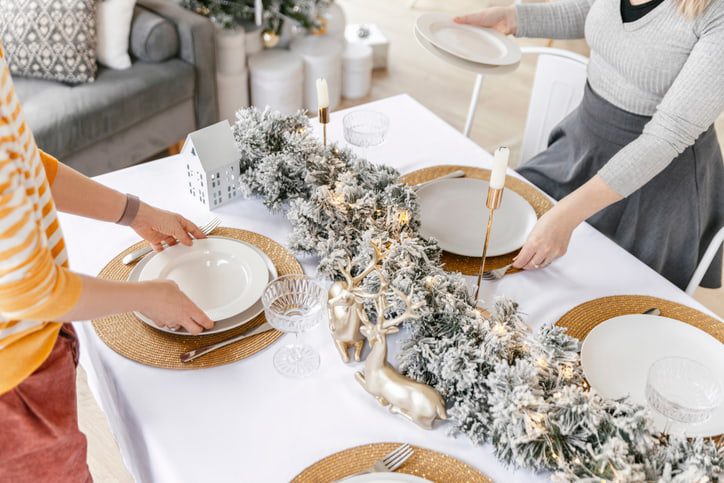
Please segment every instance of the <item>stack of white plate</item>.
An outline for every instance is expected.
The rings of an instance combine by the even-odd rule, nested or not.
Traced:
[[[267,284],[277,276],[277,271],[271,259],[257,247],[242,241],[223,237],[211,237],[195,241],[191,247],[177,245],[146,257],[135,266],[129,277],[129,281],[171,280],[215,322],[213,329],[203,331],[203,335],[227,331],[250,321],[263,311],[261,296]],[[139,319],[155,329],[180,335],[192,335],[184,329],[171,329],[159,326],[143,314],[136,313]]]
[[[440,180],[421,187],[417,192],[420,209],[421,234],[426,238],[435,239],[443,250],[455,254],[472,257],[482,257],[484,231],[487,225],[489,213],[485,203],[489,185],[488,181],[470,178]],[[504,192],[500,208],[495,211],[487,255],[498,256],[512,252],[522,247],[538,218],[532,206],[521,195],[507,188]]]
[[[484,75],[499,75],[509,73],[516,69],[520,61],[521,53],[520,49],[514,40],[493,29],[458,24],[453,21],[450,15],[438,13],[428,13],[419,17],[416,22],[414,32],[416,38],[420,45],[435,56],[448,63],[465,70]]]

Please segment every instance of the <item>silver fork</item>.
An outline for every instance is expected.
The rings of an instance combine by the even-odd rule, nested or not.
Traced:
[[[483,272],[483,279],[489,281],[495,281],[501,279],[509,270],[513,264],[509,264],[500,268]]]
[[[347,476],[341,480],[337,481],[343,481],[352,477],[377,472],[394,472],[408,460],[413,455],[414,451],[412,447],[408,444],[403,444],[376,462],[370,467],[360,472]]]
[[[122,263],[126,265],[132,264],[139,259],[143,257],[149,253],[153,250],[150,244],[134,251],[127,255],[122,259]],[[199,229],[206,235],[210,234],[213,230],[219,226],[221,222],[220,218],[215,217],[208,223]],[[166,247],[168,246],[164,241],[163,246]]]

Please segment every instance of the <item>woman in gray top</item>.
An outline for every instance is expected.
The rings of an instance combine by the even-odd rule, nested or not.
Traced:
[[[551,132],[548,149],[521,166],[518,172],[561,202],[540,219],[515,262],[516,267],[542,268],[565,253],[573,230],[584,219],[681,288],[685,287],[713,236],[724,224],[724,164],[713,124],[724,108],[724,0],[562,0],[551,3],[488,8],[478,13],[456,18],[456,22],[494,28],[507,35],[564,39],[585,37],[591,50],[585,94],[580,106]],[[721,249],[702,285],[717,288],[721,285]]]

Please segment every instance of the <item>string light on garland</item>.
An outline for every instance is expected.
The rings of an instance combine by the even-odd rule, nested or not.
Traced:
[[[658,439],[646,408],[625,400],[607,400],[589,389],[580,367],[580,343],[558,326],[546,325],[536,332],[530,332],[514,301],[498,298],[489,316],[484,316],[472,306],[465,277],[443,271],[438,243],[420,237],[416,215],[418,208],[414,191],[400,183],[398,171],[360,159],[348,149],[334,145],[326,149],[314,136],[304,112],[289,116],[250,108],[239,111],[233,133],[241,154],[240,168],[243,193],[260,198],[270,210],[286,212],[292,231],[288,246],[300,253],[319,256],[319,273],[335,277],[339,266],[351,258],[363,265],[371,258],[370,241],[378,239],[387,252],[378,272],[393,286],[426,303],[419,309],[419,319],[409,324],[398,354],[398,368],[404,375],[436,389],[446,401],[451,432],[467,436],[475,444],[489,443],[503,464],[548,473],[554,482],[568,482],[585,478],[621,481],[657,481],[668,483],[714,480],[724,473],[724,455],[712,440],[678,438]],[[369,275],[360,284],[365,291],[375,294],[379,280]],[[404,237],[392,238],[404,222]],[[389,317],[394,317],[402,307],[391,306]]]

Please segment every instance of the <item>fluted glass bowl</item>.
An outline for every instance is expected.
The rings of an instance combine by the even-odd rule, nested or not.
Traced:
[[[360,110],[352,112],[344,116],[343,121],[344,135],[347,142],[353,145],[364,149],[381,144],[383,143],[389,127],[390,122],[388,117],[384,114],[373,111]]]
[[[691,359],[679,357],[665,357],[654,362],[649,369],[647,379],[645,392],[647,401],[652,408],[660,413],[670,421],[692,425],[705,422],[722,403],[724,393],[716,374],[702,364]]]

